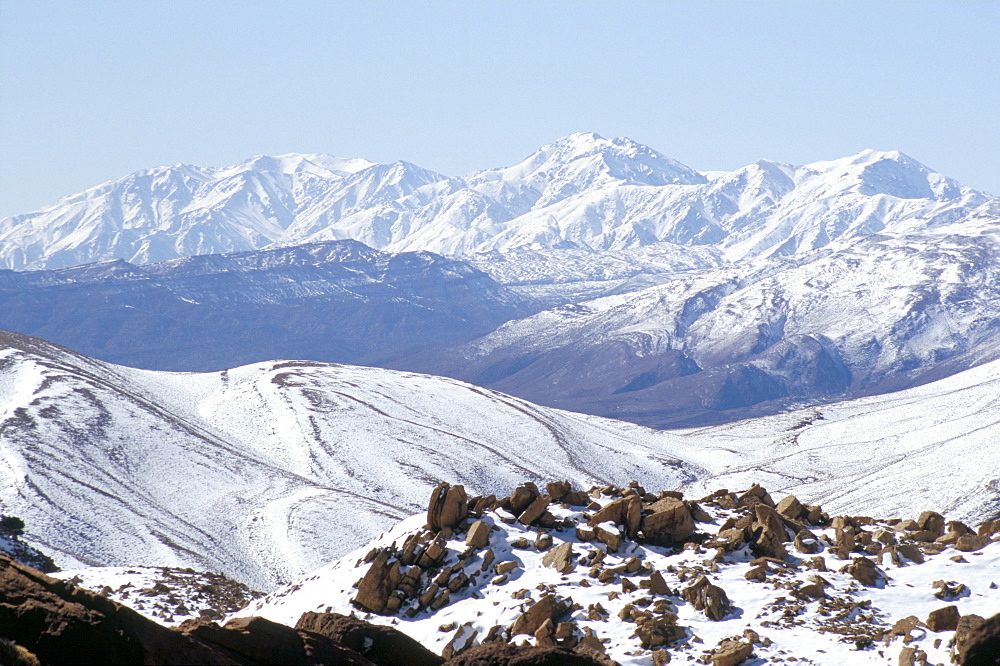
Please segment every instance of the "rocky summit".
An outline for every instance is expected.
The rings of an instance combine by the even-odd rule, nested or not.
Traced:
[[[899,664],[906,665],[997,663],[981,656],[1000,601],[1000,520],[969,525],[928,510],[909,518],[833,515],[790,496],[776,498],[758,484],[738,493],[723,489],[695,500],[675,491],[652,492],[634,482],[623,488],[613,486],[573,489],[568,482],[552,482],[544,487],[523,483],[506,496],[469,497],[462,486],[439,485],[432,493],[427,512],[404,521],[364,548],[254,602],[235,616],[253,615],[294,626],[307,612],[348,614],[400,630],[434,652],[459,663],[523,663],[518,661],[476,661],[473,655],[531,648],[563,649],[568,664],[574,657],[627,665],[698,664]]]

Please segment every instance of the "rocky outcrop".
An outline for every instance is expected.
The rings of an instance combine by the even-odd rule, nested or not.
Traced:
[[[693,534],[695,527],[691,512],[683,500],[671,497],[666,497],[650,505],[644,512],[641,521],[641,530],[644,540],[650,543],[658,545],[670,545],[681,543]]]
[[[357,652],[379,666],[439,666],[444,660],[407,635],[396,629],[381,625],[377,625],[352,617],[334,613],[307,612],[302,615],[296,625],[296,629],[302,630],[321,635]]]
[[[725,592],[722,588],[712,584],[706,576],[701,576],[695,583],[683,590],[683,598],[697,610],[703,611],[708,618],[715,621],[721,621],[733,607]]]
[[[429,529],[436,531],[446,528],[456,528],[468,515],[468,497],[463,485],[450,486],[446,483],[440,483],[432,492],[427,511],[427,525]]]
[[[560,647],[520,647],[498,642],[490,642],[467,650],[445,662],[445,666],[608,666],[614,662],[568,648]]]
[[[0,639],[21,649],[10,648],[28,666],[33,655],[43,664],[193,664],[197,665],[298,663],[337,666],[373,666],[371,662],[356,652],[320,634],[296,629],[257,617],[235,619],[223,627],[205,620],[189,620],[174,630],[158,625],[128,608],[94,593],[48,576],[5,557],[0,557]],[[8,655],[3,663],[16,663]]]

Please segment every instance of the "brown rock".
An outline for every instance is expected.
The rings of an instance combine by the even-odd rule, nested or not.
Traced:
[[[823,546],[815,534],[808,530],[800,530],[796,536],[793,543],[794,547],[800,552],[806,554],[815,554],[823,551]]]
[[[934,632],[949,631],[954,631],[957,627],[960,616],[957,606],[953,605],[949,605],[935,610],[929,614],[926,624],[929,629]]]
[[[782,560],[788,555],[783,543],[789,540],[784,525],[778,513],[772,508],[763,503],[759,503],[754,506],[755,516],[753,528],[756,539],[751,545],[751,551],[754,555],[771,557]]]
[[[429,529],[436,531],[446,528],[454,528],[468,516],[468,498],[463,485],[450,486],[446,483],[441,483],[433,491],[429,502],[427,524]]]
[[[899,666],[927,666],[927,656],[925,652],[915,647],[903,647],[900,652],[897,662]]]
[[[753,645],[742,641],[736,640],[728,639],[721,642],[711,653],[711,658],[713,666],[737,666],[743,662],[751,656],[753,652]]]
[[[984,537],[969,535],[962,535],[955,542],[955,549],[962,552],[973,552],[979,550],[989,543],[988,539]]]
[[[553,501],[559,501],[572,492],[572,488],[569,481],[555,481],[546,484],[546,491]]]
[[[525,525],[529,525],[537,521],[547,510],[550,503],[550,497],[547,495],[538,495],[531,503],[519,516],[518,521]]]
[[[794,495],[789,495],[784,498],[776,505],[775,509],[780,515],[793,520],[797,520],[805,513],[807,513],[805,508]]]
[[[865,557],[858,557],[853,559],[852,563],[847,568],[847,573],[853,577],[864,586],[870,587],[874,587],[878,586],[880,580],[884,580],[884,575],[877,567],[873,561]]]
[[[932,532],[936,537],[940,536],[944,533],[945,523],[945,519],[941,514],[931,511],[924,511],[916,521],[920,529]]]
[[[623,498],[612,501],[595,513],[587,523],[592,527],[604,522],[611,522],[624,527],[628,536],[634,538],[638,531],[641,519],[642,506],[641,501],[636,495],[630,494]]]
[[[515,516],[519,516],[540,494],[535,484],[529,482],[516,488],[512,494],[509,501],[511,511]]]
[[[607,524],[603,524],[594,526],[596,539],[607,546],[608,552],[617,552],[621,546],[622,541],[622,537],[618,528]]]
[[[641,517],[640,528],[646,541],[658,545],[671,545],[682,542],[688,538],[694,531],[694,522],[689,510],[683,501],[675,498],[668,497],[658,501],[649,507],[650,513]]]
[[[571,600],[562,599],[550,594],[542,596],[514,621],[511,627],[511,637],[521,634],[534,635],[546,620],[554,622],[571,609]]]
[[[614,663],[606,658],[602,659],[598,656],[597,649],[590,647],[595,653],[586,653],[579,647],[575,649],[559,646],[543,646],[522,647],[492,640],[470,649],[445,662],[446,666],[609,666]]]
[[[380,666],[439,666],[444,660],[404,633],[389,626],[377,625],[349,616],[332,613],[305,612],[296,623],[296,628],[322,635],[359,653]]]
[[[985,522],[978,527],[977,535],[983,537],[989,537],[996,533],[1000,532],[1000,519]]]
[[[554,567],[559,573],[568,573],[575,568],[576,561],[571,542],[565,542],[548,551],[542,559],[543,566],[550,567]]]
[[[635,632],[640,641],[641,646],[645,649],[655,648],[667,645],[686,636],[686,629],[676,625],[676,617],[669,613],[666,617],[653,619],[644,622],[637,627]]]
[[[708,618],[714,621],[721,621],[732,607],[730,602],[724,590],[720,587],[711,584],[706,576],[701,576],[695,583],[683,590],[682,595],[685,600],[693,605],[696,610],[702,610]]]
[[[663,596],[667,596],[670,594],[670,590],[666,583],[666,582],[662,575],[659,571],[654,571],[649,575],[650,591],[654,594]]]
[[[665,666],[670,663],[671,659],[669,651],[665,649],[655,649],[651,655],[654,666]]]
[[[387,610],[387,605],[390,595],[396,588],[402,577],[398,562],[389,562],[390,556],[389,551],[383,551],[374,560],[366,573],[357,584],[358,592],[353,601],[364,609],[377,614],[385,614]]]
[[[478,549],[485,547],[489,542],[489,537],[491,530],[490,524],[482,520],[478,520],[472,525],[468,531],[465,542],[469,546]]]
[[[771,508],[775,507],[775,504],[766,490],[757,484],[753,484],[750,489],[744,492],[739,498],[737,502],[738,506],[753,507],[762,503]]]
[[[976,616],[963,616],[959,622],[960,628],[956,632],[956,647],[958,648],[959,662],[962,666],[995,666],[1000,660],[1000,613],[985,620]],[[967,628],[961,626],[962,622],[966,617],[975,618],[973,622],[967,624]],[[959,633],[963,627],[965,631],[959,641]]]

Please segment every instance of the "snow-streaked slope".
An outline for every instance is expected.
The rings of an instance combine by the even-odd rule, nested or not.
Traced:
[[[554,406],[661,426],[687,419],[732,420],[745,412],[717,413],[755,406],[772,411],[801,400],[819,401],[898,388],[934,379],[1000,356],[1000,290],[1000,244],[994,230],[974,235],[935,233],[873,236],[807,254],[671,274],[665,283],[642,290],[554,308],[508,323],[484,337],[439,355],[434,371]]]
[[[38,340],[6,334],[0,371],[0,507],[26,520],[30,537],[63,564],[187,566],[220,571],[264,590],[341,555],[393,522],[420,509],[430,489],[441,479],[465,484],[473,491],[487,492],[523,479],[555,475],[589,483],[629,477],[675,486],[701,473],[659,449],[642,428],[547,409],[452,380],[374,369],[290,361],[252,365],[222,373],[174,374],[132,370],[95,362]]]
[[[0,263],[14,269],[52,268],[116,258],[138,263],[192,255],[250,250],[312,241],[352,239],[389,251],[429,250],[446,254],[529,248],[581,247],[598,250],[631,248],[659,242],[717,246],[729,259],[792,254],[825,246],[837,238],[854,238],[885,230],[910,231],[955,223],[990,199],[897,152],[865,151],[842,159],[795,166],[764,160],[732,172],[700,173],[628,138],[606,139],[591,133],[574,133],[541,148],[517,165],[450,178],[404,162],[382,164],[313,155],[260,156],[229,168],[205,168],[182,165],[145,170],[68,197],[45,209],[0,220]]]

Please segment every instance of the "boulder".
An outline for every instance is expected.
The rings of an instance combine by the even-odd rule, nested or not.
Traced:
[[[519,516],[540,494],[537,487],[534,483],[528,482],[516,488],[509,499],[510,509],[515,516]]]
[[[685,600],[693,605],[695,609],[703,611],[710,620],[721,621],[731,609],[732,605],[723,589],[710,583],[706,576],[701,576],[695,583],[683,590],[682,595]]]
[[[823,550],[823,546],[815,534],[808,530],[800,530],[796,536],[793,542],[794,547],[801,553],[808,554],[817,554]]]
[[[980,619],[967,630],[960,643],[959,652],[959,665],[964,666],[995,666],[1000,660],[1000,613],[985,620]],[[956,643],[958,644],[958,632],[956,632]]]
[[[596,655],[586,653],[582,650],[558,646],[542,646],[524,647],[493,641],[469,649],[445,662],[446,666],[607,666],[614,663],[606,658],[602,659]]]
[[[757,503],[754,508],[755,519],[752,526],[755,538],[751,545],[751,552],[758,557],[764,556],[782,560],[788,555],[783,543],[789,540],[782,520],[778,513],[772,508],[762,503]]]
[[[929,629],[934,632],[953,631],[957,628],[960,615],[958,608],[954,605],[950,605],[934,610],[929,614],[926,624]]]
[[[736,666],[742,663],[752,655],[753,651],[753,645],[739,640],[727,639],[721,642],[711,653],[712,666]]]
[[[649,512],[641,517],[640,528],[645,540],[656,545],[672,545],[682,542],[691,536],[695,528],[693,519],[689,510],[685,503],[679,499],[668,497],[656,502],[647,508]]]
[[[512,637],[521,634],[533,635],[547,619],[554,623],[563,615],[570,610],[572,603],[570,599],[563,599],[550,594],[542,596],[516,619],[511,626],[510,634]]]
[[[565,542],[548,551],[544,556],[542,562],[545,567],[553,567],[560,573],[568,573],[575,568],[576,562],[571,542]]]
[[[782,499],[775,507],[776,511],[781,515],[792,520],[797,520],[806,512],[805,508],[794,495],[789,495]]]
[[[624,527],[628,536],[633,539],[638,533],[642,518],[642,502],[634,493],[613,501],[594,514],[588,522],[591,527],[604,522],[612,522]]]
[[[559,501],[573,491],[569,481],[555,481],[546,484],[546,491],[553,501]]]
[[[443,482],[433,489],[428,506],[427,525],[429,529],[436,531],[446,528],[453,529],[468,517],[468,497],[463,485],[452,486]]]
[[[864,557],[857,557],[852,560],[851,564],[847,566],[846,572],[863,585],[867,587],[878,587],[880,582],[884,580],[884,574],[879,570],[874,562],[868,558]]]
[[[378,614],[386,614],[388,601],[391,594],[396,588],[402,578],[398,561],[389,562],[390,556],[389,551],[383,551],[378,555],[357,585],[358,592],[353,601],[359,606],[371,612]]]
[[[525,525],[529,525],[536,522],[548,509],[550,502],[550,497],[547,495],[538,495],[521,513],[518,519],[519,522]]]
[[[486,546],[489,542],[489,537],[491,530],[490,524],[482,520],[477,520],[470,528],[467,534],[465,543],[469,546],[478,550]]]
[[[638,625],[635,634],[639,638],[642,648],[647,649],[655,648],[667,645],[686,636],[686,628],[676,625],[676,617],[671,613],[663,617],[648,620]]]

